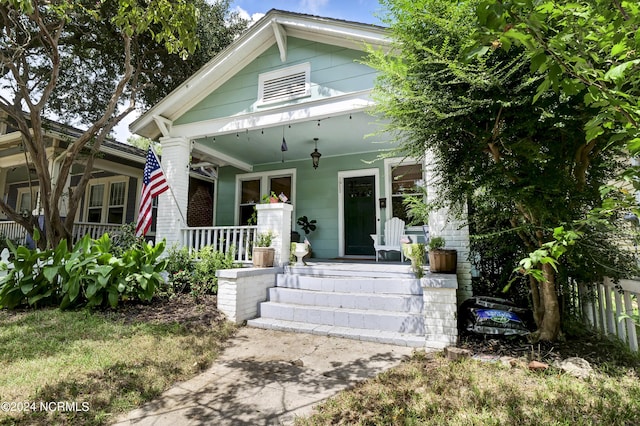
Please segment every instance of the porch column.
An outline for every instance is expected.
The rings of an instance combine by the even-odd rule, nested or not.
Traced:
[[[158,202],[156,232],[156,241],[166,240],[168,249],[175,244],[182,245],[182,236],[181,229],[186,226],[186,220],[189,184],[189,172],[191,145],[189,140],[183,137],[172,138],[163,136],[160,140],[162,148],[161,161],[170,189],[159,196]]]
[[[4,167],[6,168],[0,168],[0,195],[5,203],[6,201],[7,203],[8,192],[6,189],[6,180],[7,176],[8,168]],[[6,218],[6,217],[2,211],[0,209],[0,218]]]
[[[284,203],[275,203],[271,204],[256,204],[257,214],[257,230],[258,234],[272,232],[274,236],[271,246],[275,248],[274,266],[282,266],[289,263],[292,223],[292,213],[293,209],[292,205]]]
[[[457,250],[457,274],[458,282],[457,299],[459,304],[473,295],[471,280],[471,264],[468,259],[470,242],[468,225],[465,224],[464,218],[457,218],[450,212],[448,208],[443,208],[436,211],[432,211],[429,216],[429,231],[431,237],[440,236],[445,239],[445,248]],[[431,153],[427,152],[425,156],[425,174],[427,189],[427,202],[432,203],[439,199],[439,177],[435,175],[433,168],[434,161]],[[466,217],[467,213],[466,208],[462,215]]]

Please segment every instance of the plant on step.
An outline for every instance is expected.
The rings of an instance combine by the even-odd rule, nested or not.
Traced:
[[[306,216],[302,216],[297,219],[297,225],[301,227],[301,228],[305,233],[305,235],[307,235],[311,232],[316,230],[317,226],[316,223],[318,222],[315,220],[309,220]]]
[[[446,241],[443,237],[437,236],[436,237],[432,237],[429,241],[428,246],[429,251],[442,250],[445,246]]]
[[[411,244],[404,244],[403,249],[404,255],[411,260],[411,270],[418,279],[424,277],[424,265],[426,252],[426,248],[425,244],[421,243],[413,243]]]

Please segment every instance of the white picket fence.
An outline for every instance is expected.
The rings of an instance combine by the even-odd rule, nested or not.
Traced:
[[[586,323],[601,333],[616,336],[627,344],[632,351],[639,352],[639,342],[638,337],[640,333],[639,327],[629,318],[623,318],[623,314],[629,316],[638,315],[638,303],[640,299],[640,280],[625,279],[616,284],[610,279],[606,279],[604,283],[598,285],[588,290],[585,286],[577,285],[571,296],[571,304],[578,309]]]
[[[191,227],[182,229],[183,246],[188,248],[190,253],[201,249],[206,246],[211,246],[214,250],[226,253],[234,249],[236,262],[251,263],[251,250],[257,238],[257,226],[215,226],[213,227]]]

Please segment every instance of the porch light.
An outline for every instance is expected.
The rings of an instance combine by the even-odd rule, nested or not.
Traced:
[[[321,156],[321,154],[318,150],[317,148],[317,144],[318,138],[314,138],[315,146],[314,152],[313,152],[309,155],[312,157],[313,167],[315,169],[317,169],[319,164],[319,160]]]

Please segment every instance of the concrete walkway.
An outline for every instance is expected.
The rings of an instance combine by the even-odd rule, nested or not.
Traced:
[[[176,385],[157,399],[131,412],[117,420],[116,425],[168,425],[173,426],[196,425],[269,425],[292,424],[295,417],[311,414],[313,405],[362,380],[370,378],[395,365],[411,354],[412,348],[306,334],[282,332],[245,327],[240,329],[229,345],[210,369],[188,381]]]

